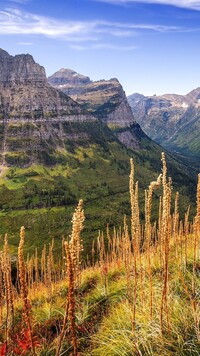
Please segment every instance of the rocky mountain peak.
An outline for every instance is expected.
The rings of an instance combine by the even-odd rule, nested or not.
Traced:
[[[7,52],[0,48],[0,83],[18,82],[35,81],[37,82],[46,81],[45,69],[34,61],[33,57],[29,54],[22,54],[14,56],[9,55]]]
[[[51,76],[48,83],[43,67],[36,63],[31,55],[27,54],[12,56],[1,49],[0,56],[0,132],[2,147],[0,145],[0,165],[28,165],[35,161],[50,164],[57,162],[63,162],[63,154],[77,145],[89,144],[93,142],[101,143],[106,134],[109,140],[117,140],[130,149],[142,149],[141,139],[144,135],[139,126],[135,121],[122,86],[116,78],[91,82],[90,78],[80,74],[70,69],[63,68]],[[66,95],[70,90],[70,97]],[[144,139],[149,142],[149,138]],[[53,81],[54,85],[50,85]]]
[[[7,52],[1,48],[0,49],[0,60],[2,58],[6,58],[10,57],[9,53]]]
[[[65,93],[84,107],[89,112],[105,122],[111,127],[125,127],[130,125],[135,121],[122,86],[116,77],[109,80],[102,79],[97,81],[90,81],[90,79],[70,69],[65,69],[63,68],[50,77],[48,79],[49,84]]]
[[[49,83],[55,88],[60,90],[82,105],[82,107],[109,126],[113,131],[118,140],[127,147],[133,149],[139,149],[140,147],[139,137],[141,137],[141,129],[139,130],[128,102],[122,86],[116,77],[109,80],[102,79],[97,81],[85,81],[83,86],[83,79],[88,78],[71,70],[61,69],[52,76],[48,78]],[[79,81],[74,79],[78,77]]]
[[[138,93],[135,93],[131,95],[128,97],[129,104],[132,106],[135,105],[145,98],[146,97],[142,94]]]
[[[52,86],[58,86],[58,90],[59,88],[59,86],[72,86],[77,85],[81,86],[87,84],[91,82],[90,78],[81,74],[80,74],[75,71],[71,69],[66,68],[62,68],[47,79]]]
[[[128,97],[128,100],[136,120],[141,126],[145,133],[155,141],[160,144],[165,148],[174,152],[191,157],[195,156],[195,165],[199,162],[200,144],[199,138],[200,134],[200,86],[185,95],[175,94],[166,94],[154,97],[152,96],[143,97],[138,101],[134,100],[135,94]]]
[[[197,102],[199,102],[200,98],[200,87],[199,87],[195,89],[190,92],[186,95],[187,101],[188,99],[190,103],[193,104]]]
[[[46,78],[45,69],[36,62],[30,54],[21,54],[13,56],[2,49],[0,49],[0,119],[7,120],[34,120],[41,119],[45,120],[51,118],[57,119],[58,118],[68,117],[68,115],[77,115],[85,113],[82,109],[79,104],[74,101],[66,95],[55,89],[50,86]]]

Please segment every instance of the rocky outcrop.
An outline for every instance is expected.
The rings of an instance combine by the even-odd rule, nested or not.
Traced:
[[[135,93],[133,94],[129,96],[128,95],[128,99],[129,105],[132,107],[130,108],[134,108],[142,99],[145,99],[145,96],[141,94],[137,93]]]
[[[130,149],[133,150],[138,150],[142,148],[141,140],[142,138],[147,142],[150,144],[150,140],[144,133],[141,128],[139,124],[135,123],[134,123],[127,127],[121,128],[115,130],[115,134],[120,142],[125,146]]]
[[[119,105],[117,106],[115,110],[110,113],[105,117],[103,119],[108,125],[108,126],[112,128],[123,127],[127,127],[134,123],[135,123],[135,121],[132,114],[131,109],[126,99],[124,97],[123,99]]]
[[[116,78],[108,81],[103,80],[96,82],[91,82],[89,78],[70,70],[61,70],[50,78],[50,82],[55,84],[53,88],[47,81],[44,68],[35,62],[31,54],[11,56],[1,48],[0,53],[0,138],[2,143],[0,147],[0,165],[16,165],[25,166],[35,162],[46,164],[54,164],[58,162],[64,162],[68,151],[73,150],[80,145],[103,144],[104,138],[119,141],[124,145],[132,149],[141,149],[140,135],[135,133],[133,128],[136,123],[122,87]],[[70,98],[66,94],[67,87],[74,91]]]
[[[0,83],[9,84],[7,83],[14,82],[20,83],[29,82],[46,82],[46,78],[45,69],[34,61],[33,57],[31,55],[27,54],[12,56],[2,49],[0,49]]]
[[[44,68],[35,62],[32,56],[28,54],[24,55],[11,56],[5,51],[0,48],[0,135],[1,139],[0,152],[0,164],[7,165],[27,165],[35,161],[47,164],[52,162],[55,163],[57,157],[59,161],[60,149],[66,152],[69,142],[73,141],[76,146],[80,142],[88,142],[90,139],[90,135],[86,133],[81,123],[96,123],[97,119],[86,111],[77,103],[65,94],[51,87],[47,80]],[[73,123],[77,124],[80,132],[76,129],[69,129]]]
[[[89,78],[80,75],[68,69],[62,69],[47,79],[49,82],[54,87],[69,95],[80,104],[88,111],[100,120],[107,124],[108,126],[113,132],[119,141],[128,148],[136,150],[141,148],[140,135],[135,135],[133,128],[137,126],[132,111],[128,102],[124,91],[119,81],[115,78],[108,80],[103,80],[91,82],[86,80],[83,85],[82,80],[73,84],[74,75],[76,75],[80,78]],[[71,80],[69,77],[72,75]],[[61,77],[63,72],[63,78]]]
[[[69,95],[80,104],[88,111],[100,119],[108,124],[111,128],[116,127],[125,127],[135,122],[131,109],[129,105],[124,91],[119,81],[115,78],[108,80],[103,80],[91,82],[89,78],[81,75],[69,69],[62,69],[47,79],[49,82],[54,87]],[[72,83],[76,74],[79,79],[79,82]]]
[[[84,114],[84,112],[80,105],[66,95],[56,90],[49,85],[47,81],[45,71],[43,67],[36,63],[31,55],[21,55],[11,56],[1,48],[0,53],[0,119],[35,119],[35,120],[43,118],[44,119],[50,118],[65,117],[69,115],[77,115]]]

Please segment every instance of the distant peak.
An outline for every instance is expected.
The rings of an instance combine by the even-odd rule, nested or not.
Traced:
[[[75,73],[77,72],[69,68],[60,68],[62,69],[58,70],[58,72],[64,72]]]
[[[0,49],[0,57],[10,57],[9,53],[4,50],[1,48]]]
[[[80,74],[73,70],[68,68],[62,68],[56,72],[48,78],[49,83],[53,85],[53,84],[60,85],[68,85],[66,84],[75,85],[83,85],[87,84],[91,82],[90,78],[81,74]]]
[[[18,54],[14,56],[9,55],[6,51],[0,48],[0,60],[1,64],[0,69],[0,83],[4,82],[5,83],[17,81],[19,82],[23,82],[28,80],[33,82],[38,81],[46,81],[46,76],[44,68],[35,62],[31,54]]]
[[[119,80],[116,78],[112,78],[108,81],[116,82],[119,83]]]
[[[61,68],[61,69],[54,73],[51,77],[58,75],[64,75],[69,77],[72,76],[74,77],[75,76],[83,78],[90,78],[77,72],[69,68]]]

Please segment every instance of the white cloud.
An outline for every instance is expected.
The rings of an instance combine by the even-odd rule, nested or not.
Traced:
[[[154,24],[140,24],[118,23],[114,23],[112,24],[121,29],[123,28],[131,30],[149,30],[159,32],[174,32],[181,31],[185,31],[188,29],[181,28],[183,27],[175,26],[160,25]]]
[[[136,47],[134,46],[125,46],[127,45],[121,46],[115,45],[104,43],[100,43],[93,46],[94,49],[105,49],[112,50],[127,51],[131,51],[136,49]]]
[[[80,45],[72,44],[70,44],[69,47],[74,50],[81,51],[88,50],[88,47]]]
[[[200,0],[93,0],[95,1],[109,3],[114,4],[118,4],[125,5],[129,3],[145,3],[152,4],[171,5],[177,7],[185,8],[190,9],[196,10],[200,10]]]
[[[29,46],[34,44],[31,42],[19,42],[16,44],[21,45]]]
[[[115,45],[107,43],[96,43],[98,44],[94,44],[83,46],[82,46],[71,44],[69,46],[70,48],[79,51],[90,50],[98,50],[103,49],[121,51],[131,51],[136,49],[137,47],[130,45]]]
[[[67,22],[57,20],[42,16],[29,13],[14,9],[8,9],[0,12],[0,34],[11,34],[34,35],[43,35],[48,37],[57,38],[67,38],[79,36],[80,39],[91,33],[95,26],[94,23],[79,22],[65,21]]]
[[[8,9],[0,11],[0,35],[38,35],[65,40],[69,42],[88,42],[92,41],[94,42],[101,41],[104,36],[120,37],[128,37],[135,36],[138,32],[145,31],[167,32],[170,31],[184,31],[184,29],[179,27],[173,26],[154,25],[150,24],[118,23],[98,20],[96,21],[69,21],[60,20],[38,15],[15,9]]]
[[[26,4],[30,1],[28,0],[9,0],[9,2],[21,4]]]

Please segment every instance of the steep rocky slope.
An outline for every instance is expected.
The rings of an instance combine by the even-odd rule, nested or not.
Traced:
[[[88,78],[69,69],[61,69],[48,78],[49,83],[54,87],[67,94],[73,99],[77,101],[79,104],[83,105],[85,109],[104,121],[110,125],[114,125],[123,127],[135,121],[132,114],[130,107],[127,102],[125,94],[121,85],[117,79],[113,78],[109,80],[92,81]]]
[[[128,100],[136,119],[146,134],[148,135],[154,140],[170,150],[189,156],[198,156],[200,152],[200,142],[199,138],[200,134],[200,88],[198,88],[185,95],[180,95],[170,94],[159,96],[145,97],[142,95],[134,94],[128,97]]]
[[[89,112],[110,127],[121,143],[132,149],[137,149],[141,148],[140,142],[143,135],[142,131],[138,126],[135,120],[124,91],[119,81],[115,78],[108,80],[92,81],[88,78],[69,69],[61,69],[48,78],[49,83],[55,88],[69,95],[80,104]]]
[[[44,68],[35,62],[32,56],[28,54],[17,55],[13,57],[0,48],[0,137],[1,141],[0,150],[1,163],[4,165],[27,165],[33,162],[38,162],[48,163],[56,161],[55,157],[61,155],[60,150],[65,148],[69,139],[75,142],[81,139],[90,140],[90,136],[82,132],[73,132],[66,128],[66,122],[89,122],[98,120],[89,114],[77,103],[69,97],[61,92],[57,91],[48,84]],[[54,155],[54,159],[50,156]]]
[[[28,54],[17,55],[13,57],[0,48],[0,117],[10,119],[34,119],[54,117],[60,117],[68,115],[73,115],[82,114],[83,112],[82,108],[70,98],[52,88],[47,82],[44,68],[35,62],[32,56]]]

